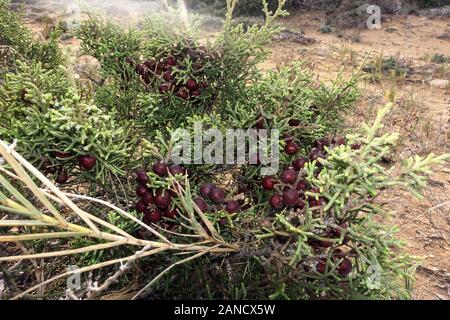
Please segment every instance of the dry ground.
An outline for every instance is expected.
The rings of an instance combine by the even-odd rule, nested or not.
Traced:
[[[409,75],[393,78],[389,76],[383,77],[380,82],[374,82],[367,79],[362,82],[363,94],[354,113],[349,116],[349,127],[357,126],[362,121],[371,119],[377,109],[389,101],[395,101],[396,107],[387,126],[402,133],[402,140],[392,160],[398,161],[413,153],[425,154],[429,152],[444,153],[450,151],[450,87],[444,88],[433,87],[428,83],[435,79],[450,80],[449,63],[440,64],[431,62],[431,57],[435,54],[450,55],[450,40],[436,38],[450,29],[450,19],[436,20],[415,16],[393,17],[384,22],[381,30],[347,30],[325,35],[318,30],[322,22],[321,14],[293,14],[281,23],[293,31],[304,31],[306,36],[318,40],[314,45],[306,46],[288,42],[274,43],[272,58],[263,68],[274,68],[278,65],[295,60],[308,60],[319,79],[325,81],[333,79],[341,72],[347,77],[359,69],[364,60],[370,61],[381,56],[394,56],[412,68]],[[412,196],[399,190],[385,196],[383,201],[391,212],[391,222],[400,228],[399,235],[406,243],[406,252],[422,258],[423,262],[417,271],[417,280],[415,284],[415,299],[450,299],[450,164],[447,165],[436,169],[423,200],[418,200]]]
[[[428,83],[434,79],[450,79],[450,62],[438,64],[430,61],[434,53],[450,56],[450,39],[437,38],[446,32],[450,35],[450,19],[433,20],[423,17],[412,16],[392,17],[384,21],[380,30],[347,30],[325,34],[318,31],[323,22],[323,17],[320,13],[294,14],[282,20],[282,24],[293,31],[304,31],[307,37],[315,38],[316,43],[307,46],[289,41],[273,42],[271,60],[260,67],[264,69],[272,69],[282,64],[297,60],[308,60],[319,80],[326,81],[333,79],[340,73],[347,77],[359,70],[362,63],[374,60],[381,56],[394,56],[411,68],[409,73],[403,77],[382,76],[379,81],[375,82],[368,79],[362,80],[363,94],[354,113],[348,116],[348,125],[350,129],[372,118],[377,109],[389,101],[396,102],[396,108],[388,123],[389,128],[401,131],[402,139],[392,159],[395,162],[413,153],[424,154],[428,152],[442,153],[450,151],[450,87],[444,88],[433,87]],[[392,224],[398,226],[400,236],[406,243],[406,252],[424,259],[417,271],[414,295],[416,299],[450,299],[450,163],[437,169],[423,199],[419,200],[401,190],[397,190],[385,196],[383,201],[391,212],[390,219]],[[28,22],[37,33],[41,32],[43,27],[40,19],[30,14]],[[77,48],[77,41],[68,39],[62,44],[66,47]],[[55,16],[55,10],[48,14]]]

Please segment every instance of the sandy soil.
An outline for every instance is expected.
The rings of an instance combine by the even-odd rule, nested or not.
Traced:
[[[413,153],[424,154],[430,152],[441,153],[448,152],[450,147],[450,87],[444,88],[432,87],[429,82],[435,79],[450,80],[450,63],[440,64],[430,62],[434,53],[450,55],[450,41],[436,37],[450,30],[450,19],[434,20],[423,17],[411,16],[393,17],[385,20],[380,30],[348,30],[325,34],[317,31],[324,20],[320,13],[308,14],[294,14],[282,20],[282,24],[293,31],[303,31],[307,37],[315,38],[316,43],[307,46],[287,41],[275,42],[272,46],[272,59],[260,67],[264,69],[273,69],[282,64],[297,60],[308,60],[319,80],[326,81],[333,80],[340,72],[346,78],[359,69],[363,61],[369,61],[381,55],[388,56],[392,55],[408,64],[412,70],[406,77],[399,79],[384,79],[379,82],[362,80],[363,94],[354,113],[348,117],[349,129],[371,119],[377,109],[389,101],[395,101],[398,107],[387,127],[400,130],[404,138],[393,160],[397,161]],[[419,257],[423,263],[417,269],[414,293],[415,299],[450,299],[450,163],[448,165],[437,168],[426,191],[424,199],[419,200],[400,190],[395,191],[384,197],[383,201],[391,212],[390,221],[399,228],[399,236],[406,242],[406,252]],[[42,22],[30,15],[28,22],[38,34],[42,29]],[[73,48],[77,46],[76,40],[68,40],[62,45]]]
[[[303,31],[307,37],[311,37],[317,40],[316,44],[305,46],[288,42],[274,43],[272,58],[263,68],[274,68],[278,65],[295,60],[309,60],[318,78],[323,81],[333,80],[339,73],[349,76],[359,68],[364,59],[369,60],[380,55],[393,56],[408,63],[412,69],[411,74],[402,79],[391,80],[387,79],[378,83],[363,81],[363,94],[358,103],[356,112],[349,117],[349,126],[357,126],[361,121],[370,119],[376,109],[392,99],[400,106],[409,100],[415,108],[395,111],[395,117],[389,123],[405,137],[405,143],[399,147],[397,160],[414,153],[424,154],[429,152],[442,153],[449,152],[450,144],[450,88],[435,88],[428,83],[434,79],[450,79],[450,71],[436,72],[439,68],[443,69],[448,68],[429,62],[434,53],[446,55],[450,55],[450,41],[438,39],[437,36],[450,29],[450,19],[436,20],[415,16],[393,17],[384,22],[381,30],[350,30],[329,34],[324,34],[317,31],[322,23],[321,14],[303,14],[286,17],[282,23],[292,31]],[[414,293],[415,299],[450,299],[450,163],[446,165],[436,169],[423,200],[419,200],[400,190],[385,196],[383,201],[391,212],[390,221],[399,228],[399,235],[406,243],[406,252],[424,259],[417,271]],[[414,128],[408,128],[407,120],[418,120]]]

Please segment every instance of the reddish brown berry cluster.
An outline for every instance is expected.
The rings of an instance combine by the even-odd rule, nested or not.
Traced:
[[[265,177],[262,181],[262,185],[265,190],[275,192],[269,199],[269,205],[276,210],[280,210],[286,208],[303,209],[307,201],[309,207],[317,207],[324,204],[324,199],[320,197],[317,200],[316,196],[307,195],[304,193],[308,192],[318,194],[319,190],[310,186],[304,178],[303,169],[306,163],[322,158],[326,157],[325,147],[332,145],[328,139],[323,138],[315,141],[315,146],[311,151],[308,158],[296,158],[292,161],[291,166],[283,170],[278,178],[271,176]],[[300,148],[291,136],[285,136],[286,144],[284,150],[287,155],[294,156],[299,152]]]
[[[59,184],[64,184],[68,182],[69,176],[65,167],[64,163],[53,165],[50,160],[46,158],[41,165],[40,169],[45,173],[49,175],[55,175],[55,182]],[[84,171],[88,171],[92,170],[95,166],[97,162],[97,158],[93,155],[87,154],[89,155],[81,155],[76,158],[78,164],[80,168]],[[60,161],[65,161],[74,156],[70,153],[57,151],[53,153],[53,157]]]
[[[135,207],[136,211],[144,214],[143,220],[146,224],[157,223],[161,221],[163,216],[170,219],[174,219],[178,215],[178,211],[172,202],[173,197],[178,196],[173,190],[161,188],[155,189],[149,188],[147,185],[149,181],[148,172],[147,170],[142,168],[136,171],[136,179],[138,183],[136,190],[136,194],[139,198],[139,201],[137,202]],[[175,164],[168,166],[164,161],[159,161],[153,164],[152,171],[157,175],[161,177],[167,177],[169,173],[175,176],[179,174],[185,174],[186,170],[182,166]]]
[[[340,261],[338,265],[336,270],[339,275],[343,277],[348,276],[351,272],[353,268],[352,264],[350,260],[340,249],[336,249],[333,254],[332,261],[336,263]],[[327,266],[326,268],[327,262],[323,259],[319,259],[317,262],[316,267],[316,271],[319,273],[324,274],[327,270]]]
[[[194,202],[197,206],[202,212],[216,212],[223,209],[230,214],[238,213],[241,209],[241,203],[237,200],[231,199],[227,199],[227,195],[225,190],[213,184],[209,183],[206,183],[200,186],[199,193],[199,197],[195,198]],[[222,224],[226,223],[224,220]]]
[[[150,59],[135,65],[135,70],[145,84],[149,84],[154,81],[158,84],[158,89],[161,94],[173,94],[184,100],[192,100],[201,96],[209,85],[204,72],[204,68],[208,60],[213,60],[217,58],[218,54],[212,53],[204,46],[185,46],[187,47],[173,49],[170,55],[159,60]],[[185,74],[188,67],[193,70],[188,77]]]

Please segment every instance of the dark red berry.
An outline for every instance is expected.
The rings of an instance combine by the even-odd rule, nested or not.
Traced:
[[[145,168],[141,168],[136,170],[136,175],[137,177],[142,176],[147,174],[147,170]]]
[[[147,171],[143,168],[136,171],[136,177],[139,183],[140,183],[144,184],[148,182],[148,178]]]
[[[265,122],[264,118],[260,118],[262,119],[259,119],[257,123],[255,124],[255,128],[259,130],[265,129]]]
[[[323,149],[325,147],[329,147],[330,145],[330,141],[326,138],[319,138],[321,139],[317,139],[314,143],[314,146],[318,148],[319,149]]]
[[[146,212],[144,216],[144,222],[147,224],[156,223],[160,221],[161,221],[162,216],[160,212],[156,210],[151,210],[153,211]]]
[[[316,193],[316,194],[320,193],[320,190],[317,188],[313,188],[309,191],[312,193]]]
[[[175,208],[171,209],[167,208],[164,212],[164,216],[167,218],[171,219],[175,219],[175,218],[178,214],[178,210]]]
[[[194,49],[190,48],[187,49],[187,54],[193,59],[194,59],[198,58],[198,54]]]
[[[352,144],[351,147],[352,150],[357,150],[361,149],[361,144],[355,143],[356,144]]]
[[[156,194],[154,198],[154,201],[157,206],[162,209],[168,208],[171,203],[171,196],[169,190],[159,189]]]
[[[178,92],[178,97],[179,97],[184,100],[187,100],[189,97],[189,93],[186,87],[181,87]]]
[[[304,167],[307,162],[307,160],[303,158],[301,158],[294,160],[292,163],[293,167],[297,170],[299,171],[304,168]]]
[[[143,74],[144,76],[145,70],[146,67],[143,64],[137,64],[135,68],[136,73],[137,73],[142,76]]]
[[[163,177],[167,176],[168,173],[168,169],[167,164],[163,161],[157,161],[153,166],[153,171],[158,175],[161,177]]]
[[[319,246],[323,248],[327,248],[331,247],[333,243],[329,241],[321,240],[323,241],[319,241]]]
[[[61,173],[59,173],[55,180],[58,184],[63,184],[67,183],[69,178],[67,174],[63,172]]]
[[[343,145],[347,142],[346,141],[344,137],[339,137],[335,139],[335,144],[339,146],[342,145]]]
[[[325,157],[325,156],[321,151],[321,150],[317,148],[313,148],[310,153],[309,156],[310,161],[312,161],[316,160],[320,158],[324,159]]]
[[[326,270],[326,263],[322,260],[318,262],[316,266],[316,271],[319,273],[324,274]]]
[[[153,70],[156,75],[162,75],[163,70],[164,68],[164,64],[160,63],[156,63],[155,66],[154,70]]]
[[[282,209],[284,206],[283,200],[283,196],[278,194],[274,194],[276,195],[272,195],[269,199],[269,202],[270,206],[276,209]]]
[[[262,181],[262,185],[265,190],[273,190],[277,182],[275,178],[270,176],[265,176]]]
[[[170,166],[169,168],[169,172],[174,176],[178,174],[183,174],[185,173],[185,169],[180,165],[175,164],[175,165]]]
[[[322,198],[317,199],[314,197],[309,197],[308,199],[309,207],[318,207],[324,204],[324,202]]]
[[[296,119],[293,119],[289,120],[288,124],[293,127],[295,127],[299,126],[301,122],[299,121],[301,120]]]
[[[288,189],[283,192],[283,198],[284,204],[290,207],[294,207],[297,203],[299,199],[299,192],[293,189]]]
[[[176,64],[176,58],[172,56],[168,56],[170,57],[167,57],[166,61],[165,61],[167,65],[171,66],[175,66]]]
[[[198,86],[197,82],[195,80],[191,79],[190,79],[186,81],[186,86],[190,91],[194,91],[197,90]]]
[[[343,233],[347,232],[345,231],[348,227],[348,224],[344,222],[340,226],[339,224],[339,228],[333,228],[332,233],[335,237],[340,238],[342,233]]]
[[[295,206],[296,208],[302,210],[305,206],[305,204],[304,200],[300,199],[299,198]]]
[[[295,188],[299,191],[305,191],[307,189],[308,185],[307,181],[305,180],[300,180],[298,184],[297,183],[297,188]]]
[[[216,187],[212,189],[209,194],[209,199],[215,203],[222,203],[225,198],[225,190],[224,190],[221,188]]]
[[[53,166],[49,167],[48,168],[48,173],[51,174],[55,174],[57,171],[57,167]]]
[[[335,248],[333,251],[333,258],[335,257],[342,258],[346,256],[345,252],[339,248]]]
[[[136,195],[140,197],[143,197],[148,191],[146,186],[144,185],[139,185],[136,190]]]
[[[154,61],[148,60],[143,62],[143,66],[145,66],[147,68],[152,70],[152,72],[155,68],[156,64]]]
[[[201,196],[205,198],[209,198],[209,193],[210,195],[211,190],[215,188],[215,186],[214,184],[206,183],[200,187],[200,192]]]
[[[141,200],[137,202],[135,208],[137,212],[144,213],[146,210],[146,204]]]
[[[128,57],[125,58],[125,63],[129,65],[130,66],[134,66],[135,64],[134,60],[132,58]]]
[[[193,200],[195,201],[194,202],[200,210],[203,213],[208,211],[209,207],[207,203],[201,198],[197,198]]]
[[[170,92],[170,91],[172,87],[173,86],[169,83],[164,83],[159,86],[159,92],[162,94],[169,92]]]
[[[286,145],[284,149],[285,153],[289,155],[294,155],[299,151],[299,147],[295,142],[291,141],[289,141]]]
[[[154,202],[154,198],[151,192],[150,191],[146,191],[146,193],[141,197],[143,202],[147,205],[153,204]]]
[[[90,170],[95,166],[96,162],[96,157],[92,155],[84,155],[78,157],[78,162],[81,167],[85,170]]]
[[[229,223],[228,222],[226,218],[221,218],[219,221],[219,222],[221,226],[225,226]]]
[[[172,75],[171,71],[166,71],[165,73],[164,71],[163,78],[166,82],[169,82],[173,80],[174,78],[173,73]]]
[[[149,84],[151,80],[151,74],[149,70],[147,69],[145,69],[144,74],[143,72],[142,78],[145,83],[145,84]]]
[[[229,213],[235,213],[239,211],[240,211],[240,206],[239,202],[235,200],[231,200],[232,201],[228,201],[226,204],[225,210]]]
[[[339,265],[337,269],[340,276],[346,276],[350,274],[352,270],[352,266],[351,262],[348,258],[344,258],[342,262]]]
[[[291,169],[287,169],[283,171],[281,175],[281,181],[285,183],[290,184],[295,182],[297,178],[297,173],[295,170]]]
[[[202,96],[201,95],[201,91],[197,90],[191,92],[191,96],[196,97]]]

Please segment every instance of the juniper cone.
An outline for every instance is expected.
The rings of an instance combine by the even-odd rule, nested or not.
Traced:
[[[200,198],[196,198],[194,201],[194,202],[200,210],[200,211],[205,212],[209,211],[208,210],[208,205],[204,200]]]
[[[210,191],[209,195],[209,199],[215,203],[220,203],[224,201],[225,197],[225,191],[221,188],[215,187]]]
[[[215,188],[215,185],[210,183],[204,183],[200,188],[200,192],[201,196],[205,198],[209,198],[209,193],[210,195],[211,190]]]

